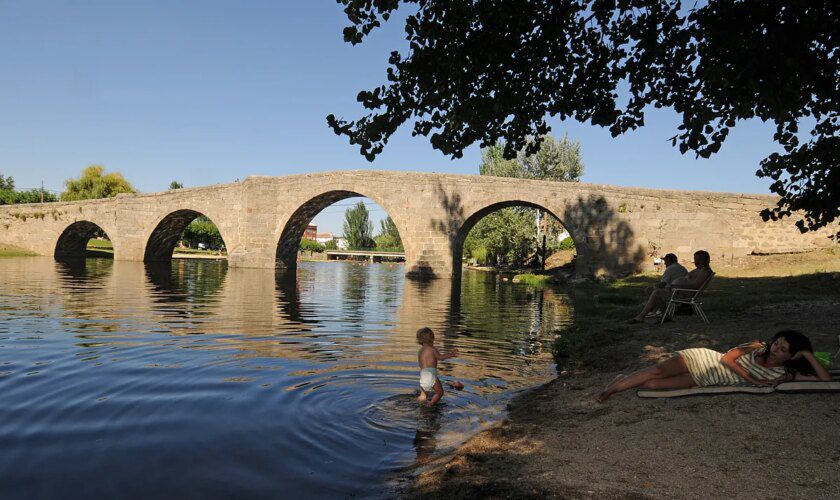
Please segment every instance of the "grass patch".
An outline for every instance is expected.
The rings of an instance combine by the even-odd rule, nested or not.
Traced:
[[[106,250],[113,250],[113,246],[111,241],[102,239],[90,239],[87,244],[87,249]]]
[[[512,278],[512,282],[515,283],[524,284],[530,286],[537,286],[537,287],[550,285],[553,279],[551,275],[541,275],[530,273],[526,273],[522,274],[517,274]]]
[[[753,307],[831,299],[840,300],[840,251],[828,249],[800,254],[753,256],[743,259],[739,267],[721,267],[702,297],[704,311],[718,317],[734,317]],[[574,325],[560,332],[552,350],[560,369],[580,369],[593,363],[593,350],[603,349],[632,333],[625,322],[639,312],[645,300],[645,288],[653,285],[660,279],[658,274],[641,274],[608,281],[589,281],[569,287],[568,292],[573,307]],[[596,363],[608,364],[609,359],[599,359]]]
[[[4,245],[0,244],[0,257],[13,257],[30,256],[34,256],[38,255],[37,253],[24,249],[11,245]]]
[[[222,252],[214,250],[205,249],[189,248],[185,248],[177,247],[174,249],[174,253],[184,254],[207,255],[211,255],[215,256],[220,255],[226,255],[226,252]]]

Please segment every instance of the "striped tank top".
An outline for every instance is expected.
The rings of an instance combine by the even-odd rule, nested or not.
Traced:
[[[707,348],[691,348],[677,352],[683,359],[692,378],[699,387],[736,385],[747,382],[720,361],[724,354]],[[753,378],[761,380],[774,380],[786,374],[785,367],[765,367],[759,364],[756,357],[764,352],[765,347],[754,350],[737,358],[736,363],[747,371]],[[744,347],[749,344],[746,344],[738,347]]]

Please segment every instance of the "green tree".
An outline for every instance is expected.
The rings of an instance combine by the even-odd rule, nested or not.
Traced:
[[[370,162],[380,153],[391,136],[405,123],[413,124],[413,134],[430,137],[431,146],[453,157],[461,157],[465,148],[477,142],[484,147],[506,138],[508,159],[525,146],[529,138],[548,132],[547,118],[571,119],[609,128],[614,137],[644,125],[646,109],[672,107],[682,118],[670,142],[681,150],[706,158],[718,151],[737,122],[754,118],[775,123],[778,152],[769,151],[756,175],[774,180],[769,189],[781,197],[776,206],[762,211],[764,219],[777,219],[802,209],[805,218],[796,222],[802,230],[821,228],[840,217],[840,121],[837,83],[840,72],[840,4],[834,0],[767,2],[711,0],[687,7],[679,0],[641,0],[606,2],[596,0],[432,1],[410,0],[339,0],[351,24],[344,29],[344,40],[357,45],[372,31],[394,17],[405,20],[407,53],[390,52],[386,83],[356,96],[368,113],[355,121],[326,117],[334,133],[347,136]],[[410,8],[406,17],[392,15],[402,4]]]
[[[300,242],[299,246],[299,250],[303,252],[308,252],[323,253],[326,247],[314,240],[303,238]]]
[[[4,177],[1,173],[0,175],[0,190],[6,190],[13,191],[15,187],[14,180],[12,176],[8,176]]]
[[[182,189],[184,187],[183,183],[174,180],[170,182],[169,187],[170,190]]]
[[[58,197],[54,194],[45,190],[39,189],[33,189],[21,191],[6,190],[0,190],[0,205],[30,203],[40,203],[43,199],[43,202],[53,202],[58,201]]]
[[[369,213],[364,203],[361,201],[354,206],[345,211],[345,220],[343,226],[344,236],[348,244],[348,248],[352,250],[373,248],[375,243],[372,237],[373,231],[373,225],[369,217]]]
[[[546,222],[539,223],[546,215],[540,211],[523,207],[508,207],[489,214],[475,224],[465,240],[462,254],[479,264],[520,267],[535,255],[541,244],[539,231],[544,231],[550,238],[559,235],[563,230],[562,225],[551,216]],[[537,151],[533,154],[527,154],[528,146],[517,152],[515,159],[506,159],[503,154],[506,146],[502,141],[482,150],[482,162],[479,168],[481,175],[572,182],[578,181],[583,173],[584,167],[580,145],[566,137],[559,141],[548,135],[543,138]]]
[[[216,249],[224,249],[225,245],[217,226],[208,218],[204,216],[199,216],[190,223],[184,230],[181,236],[181,241],[190,248],[196,248],[200,242],[209,248]]]
[[[403,251],[401,239],[399,232],[394,222],[389,215],[387,218],[380,221],[380,232],[375,239],[376,248],[383,250],[394,251]]]
[[[334,238],[333,238],[329,240],[324,244],[325,250],[337,250],[338,248],[338,241]]]
[[[498,266],[524,267],[537,249],[535,218],[535,210],[519,207],[510,207],[501,209],[486,216],[475,225],[470,232],[464,244],[464,254],[474,259],[477,263]]]
[[[104,167],[100,165],[92,165],[85,168],[78,179],[70,179],[65,182],[65,191],[61,193],[60,197],[62,201],[71,201],[112,197],[122,193],[132,193],[136,192],[133,186],[125,179],[121,173],[116,172],[104,173]]]
[[[15,182],[12,176],[4,176],[0,173],[0,205],[6,205],[28,203],[53,202],[58,201],[56,195],[45,190],[41,189],[32,189],[20,191],[15,191]]]

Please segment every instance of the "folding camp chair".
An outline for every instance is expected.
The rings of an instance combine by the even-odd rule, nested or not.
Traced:
[[[667,317],[673,319],[677,304],[687,304],[691,306],[695,312],[706,324],[710,323],[702,308],[702,304],[699,300],[702,293],[715,275],[713,271],[698,289],[676,288],[672,288],[672,293],[666,308],[665,312],[662,317],[661,323],[665,322]]]

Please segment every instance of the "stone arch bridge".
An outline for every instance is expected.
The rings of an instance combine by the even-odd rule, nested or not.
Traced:
[[[775,203],[776,199],[769,196],[688,191],[653,190],[581,183],[564,183],[478,176],[378,171],[342,171],[280,177],[249,177],[241,182],[144,194],[122,194],[114,198],[73,202],[0,206],[0,243],[15,245],[41,254],[68,257],[84,255],[85,244],[96,230],[104,230],[113,243],[115,260],[154,261],[169,260],[182,230],[198,215],[207,216],[217,225],[228,250],[229,266],[254,268],[295,267],[299,242],[308,223],[317,213],[333,203],[349,197],[366,196],[380,205],[393,219],[401,235],[406,252],[406,272],[409,276],[450,278],[460,276],[462,244],[469,230],[485,215],[505,206],[528,206],[543,209],[558,218],[574,239],[577,253],[576,272],[581,275],[620,274],[652,268],[653,258],[672,251],[687,262],[697,249],[708,249],[714,262],[748,254],[791,252],[831,245],[829,231],[801,234],[790,219],[766,223],[758,216],[761,209]]]

